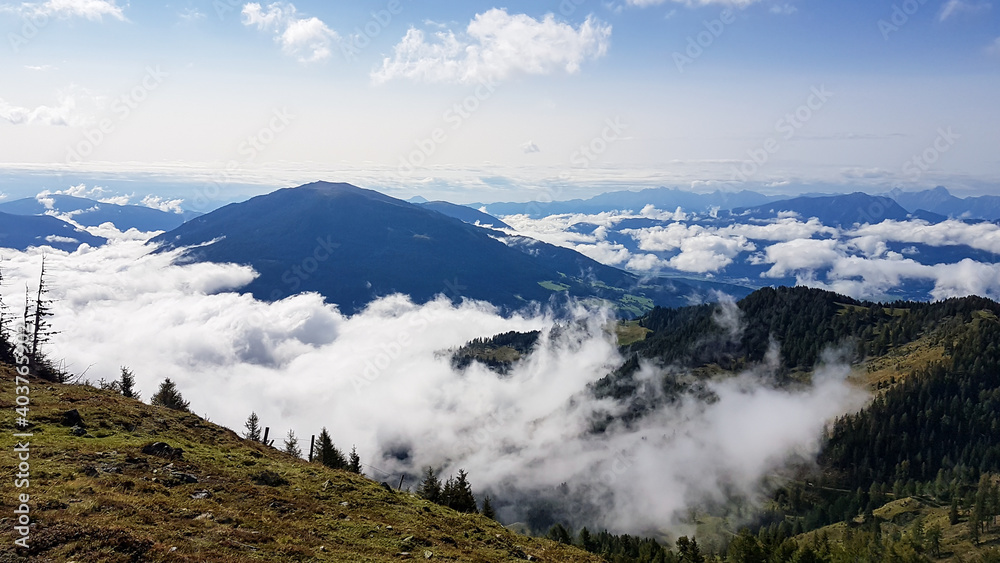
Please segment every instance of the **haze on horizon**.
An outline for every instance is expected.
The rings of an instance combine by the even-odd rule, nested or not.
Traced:
[[[943,184],[959,195],[992,193],[1000,170],[996,100],[1000,62],[1000,25],[992,2],[977,0],[815,3],[792,0],[637,0],[438,4],[397,0],[333,5],[308,0],[268,3],[191,1],[159,5],[99,0],[0,2],[0,27],[4,32],[0,95],[0,190],[10,199],[85,183],[125,196],[141,184],[161,195],[190,201],[205,183],[222,184],[226,202],[317,179],[351,182],[406,198],[417,194],[459,202],[584,198],[602,191],[667,185],[699,190],[744,188],[785,191],[921,189]]]

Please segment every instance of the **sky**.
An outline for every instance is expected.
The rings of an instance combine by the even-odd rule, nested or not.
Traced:
[[[819,1],[799,0],[643,0],[443,3],[400,0],[340,3],[306,1],[249,3],[232,0],[124,3],[116,0],[0,2],[0,192],[14,198],[84,183],[126,192],[142,185],[162,195],[191,201],[208,190],[219,203],[313,180],[347,181],[402,197],[421,195],[460,203],[582,197],[613,189],[673,186],[702,190],[749,188],[776,191],[804,186],[840,192],[859,187],[921,189],[943,184],[959,195],[992,193],[999,177],[1000,7],[987,0]]]

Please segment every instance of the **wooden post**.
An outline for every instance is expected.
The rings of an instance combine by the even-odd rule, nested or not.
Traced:
[[[265,429],[262,442],[266,445],[270,445],[268,442],[269,427],[265,427]]]
[[[310,447],[308,461],[312,462],[313,460],[314,451],[315,435],[312,435],[311,438],[310,443]]]
[[[396,490],[401,491],[401,486],[402,486],[405,475],[401,475],[400,481],[398,486]]]

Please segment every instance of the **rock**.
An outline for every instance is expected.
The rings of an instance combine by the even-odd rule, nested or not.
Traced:
[[[196,500],[201,500],[211,498],[212,495],[210,491],[206,490],[200,490],[196,491],[190,495],[190,498]]]
[[[84,475],[95,478],[99,476],[100,472],[96,468],[92,466],[88,466],[83,469]]]
[[[85,429],[79,426],[73,426],[70,430],[71,435],[78,436],[78,437],[86,435],[87,433]]]
[[[63,414],[62,424],[65,426],[86,428],[86,426],[83,422],[80,414],[76,408],[72,410],[68,411]]]
[[[345,501],[338,504],[345,507],[349,506],[349,503]]]
[[[381,486],[386,490],[390,492],[393,492],[393,490],[389,484],[383,481],[382,483],[381,481]]]
[[[393,527],[391,525],[387,525],[385,528],[386,530],[391,531],[393,530]]]
[[[146,445],[142,449],[142,454],[151,455],[168,459],[180,459],[182,456],[182,448],[174,448],[163,442],[157,442]]]
[[[191,474],[179,472],[174,472],[171,476],[175,479],[179,480],[183,483],[197,483],[199,482],[197,477]]]
[[[214,514],[211,512],[207,512],[200,515],[196,517],[195,516],[195,520],[214,520]]]
[[[253,477],[253,482],[259,485],[275,487],[280,486],[287,485],[288,481],[278,474],[268,470],[260,473]]]
[[[424,553],[424,558],[426,559],[430,559],[433,557],[433,553],[430,551],[425,550]]]

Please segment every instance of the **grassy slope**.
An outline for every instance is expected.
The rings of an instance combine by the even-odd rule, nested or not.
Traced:
[[[31,536],[31,553],[14,552],[11,516],[15,507],[15,491],[8,476],[0,503],[0,561],[56,561],[340,561],[363,562],[395,561],[409,557],[422,560],[429,551],[433,560],[491,562],[524,560],[529,556],[545,562],[597,562],[602,560],[550,541],[517,535],[480,515],[463,515],[403,493],[390,491],[374,481],[293,458],[261,444],[244,441],[233,432],[189,414],[151,406],[89,387],[47,384],[32,381],[31,488],[32,520],[37,523]],[[10,477],[15,471],[12,371],[0,366],[2,423],[0,470]],[[170,460],[141,453],[143,446],[158,440],[183,449],[182,459]],[[75,437],[62,422],[63,412],[77,408],[87,427],[87,436]],[[257,485],[253,478],[265,471],[276,473],[289,483],[277,486]],[[183,483],[174,473],[194,475],[198,483]],[[209,491],[210,498],[192,499],[195,491]]]

